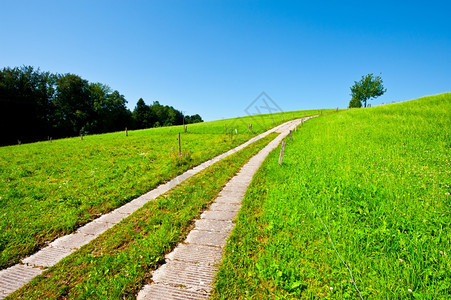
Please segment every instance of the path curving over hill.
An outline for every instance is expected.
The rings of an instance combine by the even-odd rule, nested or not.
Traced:
[[[299,119],[285,123],[274,128],[251,139],[245,143],[200,165],[178,176],[166,183],[120,207],[109,213],[104,215],[80,228],[74,233],[61,237],[54,241],[45,248],[30,256],[24,259],[19,263],[7,269],[0,271],[0,299],[1,299],[23,286],[36,276],[40,274],[46,269],[56,264],[62,259],[96,238],[98,236],[116,224],[130,215],[146,203],[165,193],[185,180],[211,165],[249,145],[273,132],[286,132],[290,128],[300,123],[303,119]]]
[[[241,205],[241,201],[254,175],[270,152],[274,150],[284,138],[302,122],[312,117],[305,118],[286,123],[276,129],[280,134],[241,168],[240,172],[229,181],[214,202],[200,217],[196,222],[194,228],[189,234],[184,242],[179,244],[172,252],[167,255],[165,263],[152,274],[152,283],[143,287],[136,299],[208,299],[212,282],[217,270],[216,264],[220,262],[226,241],[234,226],[233,220],[238,213]]]

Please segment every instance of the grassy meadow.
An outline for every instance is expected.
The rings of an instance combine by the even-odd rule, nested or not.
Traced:
[[[287,141],[282,166],[278,165],[278,150],[271,153],[256,175],[245,197],[215,282],[214,299],[276,299],[287,298],[354,299],[360,297],[350,275],[331,244],[325,225],[338,252],[349,267],[362,297],[369,299],[449,299],[451,295],[451,213],[451,92],[406,102],[363,109],[354,109],[309,120],[293,136],[293,141]]]
[[[276,132],[271,134],[234,154],[216,163],[185,181],[167,193],[146,204],[140,209],[94,240],[58,263],[18,291],[9,297],[13,299],[59,299],[64,298],[75,299],[134,299],[139,290],[151,280],[151,271],[157,268],[164,260],[164,255],[172,250],[177,244],[185,239],[193,224],[193,219],[198,218],[201,213],[217,196],[223,187],[239,170],[241,166],[277,136]]]
[[[0,270],[16,263],[22,258],[34,252],[59,236],[67,234],[103,213],[110,211],[194,166],[242,143],[259,133],[290,119],[318,113],[316,110],[281,113],[269,115],[252,116],[188,125],[188,131],[184,134],[182,126],[169,127],[135,131],[129,131],[127,138],[124,132],[87,136],[82,141],[79,137],[0,148]],[[177,134],[181,131],[181,146],[183,155],[179,158]],[[247,127],[252,122],[252,133]],[[233,127],[233,136],[231,141],[230,131]]]

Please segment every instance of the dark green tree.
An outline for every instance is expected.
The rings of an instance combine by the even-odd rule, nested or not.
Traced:
[[[0,72],[0,128],[9,128],[1,135],[0,144],[6,144],[17,143],[17,139],[23,142],[29,142],[47,137],[50,128],[50,124],[49,120],[52,113],[52,107],[51,102],[54,94],[55,76],[47,72],[44,73],[30,66],[26,66],[19,68],[3,68]]]
[[[124,96],[117,91],[112,92],[109,86],[99,83],[91,83],[89,86],[90,92],[90,96],[92,100],[94,116],[92,121],[89,125],[90,131],[97,133],[109,132],[121,130],[128,126],[130,119],[130,112],[126,107],[127,102]]]
[[[111,91],[111,88],[109,86],[99,83],[89,83],[89,89],[90,95],[93,107],[93,119],[91,123],[86,127],[89,127],[89,131],[95,133],[106,132],[108,126],[104,123],[104,118],[107,112],[107,101],[108,95]]]
[[[361,108],[362,106],[362,105],[361,101],[355,98],[352,98],[349,104],[349,108]]]
[[[200,115],[198,114],[194,114],[196,115],[186,116],[185,117],[185,123],[187,124],[203,122],[203,121]]]
[[[386,89],[384,88],[382,78],[379,76],[375,76],[374,77],[372,73],[361,77],[363,78],[359,82],[355,81],[353,86],[351,88],[351,94],[352,98],[350,104],[350,108],[353,101],[353,107],[358,107],[354,105],[356,105],[356,101],[359,101],[364,104],[365,108],[367,105],[367,101],[373,98],[380,96],[386,92]]]
[[[153,120],[152,113],[150,107],[146,104],[142,98],[140,98],[137,103],[135,108],[132,114],[134,122],[135,122],[135,127],[138,129],[150,128],[153,124]]]
[[[93,121],[94,115],[93,105],[88,81],[76,75],[70,74],[66,74],[64,75],[60,75],[57,81],[56,95],[54,100],[55,110],[55,122],[59,132],[66,136],[73,136],[82,133],[86,133],[89,123]]]
[[[116,90],[109,94],[108,93],[107,101],[102,112],[101,119],[102,117],[106,129],[101,132],[106,132],[122,130],[127,127],[131,124],[131,112],[127,109],[126,105],[127,101],[124,96]]]
[[[156,121],[154,126],[157,127],[161,126],[165,126],[169,125],[167,121],[168,119],[168,112],[166,108],[157,101],[154,101],[150,108],[152,112],[155,116]],[[158,121],[158,125],[157,123]]]

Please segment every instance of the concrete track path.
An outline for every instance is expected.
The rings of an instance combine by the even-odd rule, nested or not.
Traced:
[[[290,131],[309,117],[286,123],[275,130],[281,134],[271,142],[241,168],[240,172],[229,181],[209,209],[203,212],[199,219],[195,223],[195,227],[188,235],[185,241],[181,243],[170,253],[166,257],[165,263],[152,274],[152,283],[143,287],[138,296],[138,300],[149,299],[209,299],[214,277],[217,271],[216,265],[220,262],[225,244],[234,226],[233,220],[236,216],[241,206],[241,201],[254,175],[268,154],[277,147]]]
[[[289,130],[301,123],[303,119],[300,119],[284,123],[257,136],[237,147],[228,151],[189,170],[166,183],[161,185],[145,194],[79,228],[76,232],[59,238],[55,240],[46,247],[32,255],[24,259],[20,263],[6,269],[0,271],[0,299],[4,298],[11,293],[23,286],[36,276],[40,274],[46,269],[56,264],[62,259],[72,253],[124,219],[148,202],[165,193],[185,180],[213,164],[238,151],[273,132],[282,132],[286,135]],[[206,220],[196,225],[198,229],[201,224],[209,226],[208,218],[202,217]],[[243,185],[237,195],[244,194],[246,189]],[[197,234],[197,229],[190,235],[190,239]],[[237,213],[229,213],[231,217]],[[231,227],[228,224],[226,228]]]

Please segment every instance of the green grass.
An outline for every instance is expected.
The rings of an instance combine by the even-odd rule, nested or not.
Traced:
[[[178,243],[184,240],[193,224],[192,220],[198,217],[203,209],[207,208],[230,178],[236,174],[242,165],[252,157],[278,134],[273,133],[268,136],[252,144],[244,149],[213,165],[187,180],[166,194],[159,197],[154,201],[149,202],[131,216],[119,223],[90,243],[66,258],[36,278],[22,289],[11,295],[11,298],[38,299],[73,298],[81,299],[98,298],[112,299],[133,298],[145,283],[149,282],[151,277],[150,272],[158,267],[163,260],[164,254],[169,252]]]
[[[334,251],[320,217],[327,226],[338,251],[350,268],[363,297],[367,299],[404,299],[408,298],[451,299],[451,230],[450,198],[451,186],[451,92],[407,102],[364,109],[350,110],[310,120],[287,142],[282,166],[277,166],[278,151],[272,152],[257,174],[245,197],[215,282],[214,299],[272,299],[289,298],[354,299],[359,297],[351,281],[347,270]]]
[[[67,234],[101,214],[108,212],[118,207],[192,167],[242,143],[259,133],[290,118],[317,113],[317,110],[292,112],[281,114],[254,116],[188,125],[188,132],[184,134],[181,126],[132,131],[127,138],[124,132],[87,136],[82,140],[75,138],[0,148],[0,269],[18,263],[20,259],[34,252],[59,236]],[[183,157],[178,159],[178,148],[177,135],[180,131]],[[234,130],[233,141],[230,141],[230,127],[237,128],[238,135]],[[253,132],[248,131],[248,123],[253,123]],[[224,135],[224,125],[229,129]]]

